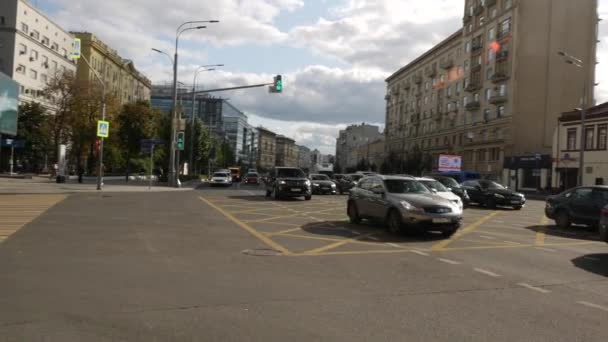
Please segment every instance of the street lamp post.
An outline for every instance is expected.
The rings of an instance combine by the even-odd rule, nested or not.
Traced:
[[[194,173],[193,157],[194,139],[194,126],[196,121],[195,112],[196,89],[197,83],[197,77],[200,72],[207,71],[212,71],[216,69],[208,67],[220,67],[225,65],[221,64],[216,64],[214,65],[204,65],[199,67],[195,70],[192,88],[192,98],[191,121],[191,128],[190,141],[189,146],[190,144],[189,166],[190,174]],[[210,69],[204,69],[208,68]]]
[[[580,113],[581,111],[581,134],[579,152],[579,165],[578,182],[578,186],[583,186],[584,163],[585,145],[586,141],[585,137],[586,119],[587,93],[588,90],[586,77],[584,77],[583,84],[583,90],[582,95]],[[567,53],[563,51],[558,51],[558,55],[563,56],[565,63],[573,65],[579,69],[583,69],[584,64],[582,60]]]

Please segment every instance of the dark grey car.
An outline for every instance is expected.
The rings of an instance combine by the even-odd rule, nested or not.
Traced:
[[[453,235],[461,225],[462,217],[462,210],[461,206],[438,195],[434,194],[418,181],[410,177],[373,175],[360,180],[357,186],[351,189],[347,206],[347,212],[351,223],[358,223],[362,219],[370,219],[386,222],[389,232],[398,233],[404,227],[409,227],[418,230],[439,231],[446,237]]]
[[[608,205],[602,209],[601,213],[599,229],[600,236],[601,240],[607,243],[608,243]]]

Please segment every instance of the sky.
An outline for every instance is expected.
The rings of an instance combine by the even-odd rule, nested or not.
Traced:
[[[187,31],[180,36],[178,77],[181,82],[192,84],[194,71],[201,65],[222,64],[226,66],[199,75],[197,84],[200,89],[206,89],[272,82],[274,74],[283,74],[284,90],[282,94],[270,94],[263,88],[218,93],[248,115],[250,123],[263,126],[296,139],[297,143],[329,153],[335,153],[335,140],[339,130],[350,124],[363,122],[377,124],[383,128],[384,112],[385,78],[458,29],[462,22],[464,0],[146,0],[30,0],[54,21],[71,31],[89,31],[117,50],[122,57],[134,60],[137,68],[148,76],[154,83],[171,81],[172,77],[171,63],[166,56],[153,52],[152,48],[160,49],[172,55],[175,50],[175,29],[183,22],[194,20],[221,20],[204,29]],[[608,0],[599,0],[599,16],[607,19],[600,23],[599,62],[608,61]],[[598,102],[608,101],[608,64],[600,63],[597,68],[596,98]]]

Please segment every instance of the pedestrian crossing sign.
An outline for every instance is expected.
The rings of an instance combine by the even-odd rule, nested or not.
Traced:
[[[99,120],[98,122],[97,129],[97,135],[98,137],[107,138],[109,137],[109,122],[107,121],[103,121]]]

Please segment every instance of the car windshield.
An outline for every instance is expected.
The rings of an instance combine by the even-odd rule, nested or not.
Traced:
[[[311,178],[313,180],[319,180],[321,181],[330,180],[330,178],[328,176],[324,175],[312,175]]]
[[[282,178],[305,178],[305,175],[303,171],[299,169],[278,169],[277,172],[277,177]]]
[[[355,182],[360,180],[360,179],[364,177],[361,175],[352,175],[348,177],[353,181],[355,181]]]
[[[454,179],[450,177],[442,177],[437,180],[445,186],[449,188],[459,188],[461,187],[459,183]]]
[[[213,177],[228,177],[228,174],[226,173],[215,173],[214,172]]]
[[[488,189],[506,189],[504,186],[498,183],[491,181],[487,182],[482,182],[481,185],[483,188]]]
[[[439,192],[447,192],[449,191],[443,184],[436,180],[422,180],[424,181],[419,181],[422,183],[430,189],[433,189]]]
[[[419,194],[424,193],[428,193],[430,192],[424,185],[417,181],[413,180],[390,179],[384,181],[387,191],[390,193],[402,194],[407,193],[417,193]]]
[[[247,174],[247,177],[258,177],[258,174],[254,173],[251,173]]]
[[[600,206],[604,206],[608,205],[608,190],[600,189],[595,189],[592,193],[593,202],[599,204]]]

